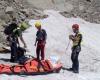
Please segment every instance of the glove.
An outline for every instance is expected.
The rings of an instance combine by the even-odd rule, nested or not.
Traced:
[[[74,39],[74,36],[73,35],[69,35],[69,39],[72,39],[70,40]]]
[[[33,45],[36,46],[36,43]]]
[[[24,48],[28,48],[27,47],[25,43]]]

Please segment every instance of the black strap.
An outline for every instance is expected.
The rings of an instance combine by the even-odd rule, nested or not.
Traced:
[[[51,68],[47,61],[45,59],[45,61],[47,64],[49,68],[50,70]]]
[[[80,38],[78,45],[80,46],[81,44],[82,38],[82,34],[79,34]]]

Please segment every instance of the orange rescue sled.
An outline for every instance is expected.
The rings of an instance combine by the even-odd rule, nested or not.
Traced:
[[[30,75],[39,75],[51,73],[56,72],[57,73],[61,70],[62,66],[63,65],[59,62],[57,62],[53,65],[51,61],[49,60],[42,60],[40,61],[36,59],[32,59],[27,61],[23,64],[25,65],[17,65],[11,66],[0,64],[0,74],[15,74]]]

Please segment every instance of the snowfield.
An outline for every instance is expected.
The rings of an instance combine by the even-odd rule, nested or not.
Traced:
[[[63,63],[63,67],[67,68],[71,67],[71,62],[70,58],[71,52],[71,48],[72,44],[68,37],[70,34],[74,34],[72,32],[71,26],[75,23],[79,24],[80,26],[80,31],[83,35],[82,47],[82,51],[81,51],[79,56],[80,68],[80,72],[79,74],[75,74],[62,69],[60,73],[55,73],[46,75],[28,76],[10,75],[12,76],[6,75],[4,74],[0,75],[0,80],[100,80],[100,45],[100,24],[96,24],[87,22],[82,19],[78,18],[66,18],[59,14],[59,11],[49,10],[45,10],[44,13],[49,15],[49,17],[45,19],[41,20],[39,20],[42,24],[42,28],[44,28],[47,32],[47,39],[46,49],[45,55],[46,53],[46,58],[55,57],[59,58],[59,60]],[[34,26],[34,22],[35,24],[36,20],[30,20],[29,24],[32,26],[24,32],[26,33],[23,33],[24,38],[27,44],[29,52],[26,53],[30,55],[36,56],[35,53],[36,53],[35,50],[36,47],[34,46],[36,35],[36,31],[37,31],[35,27]],[[0,58],[6,55],[2,54],[0,54]],[[7,55],[9,55],[8,53]],[[71,45],[68,45],[69,44]]]

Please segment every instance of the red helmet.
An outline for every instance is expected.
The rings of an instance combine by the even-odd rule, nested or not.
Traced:
[[[79,25],[77,24],[73,24],[72,27],[73,28],[77,30],[79,29]]]

